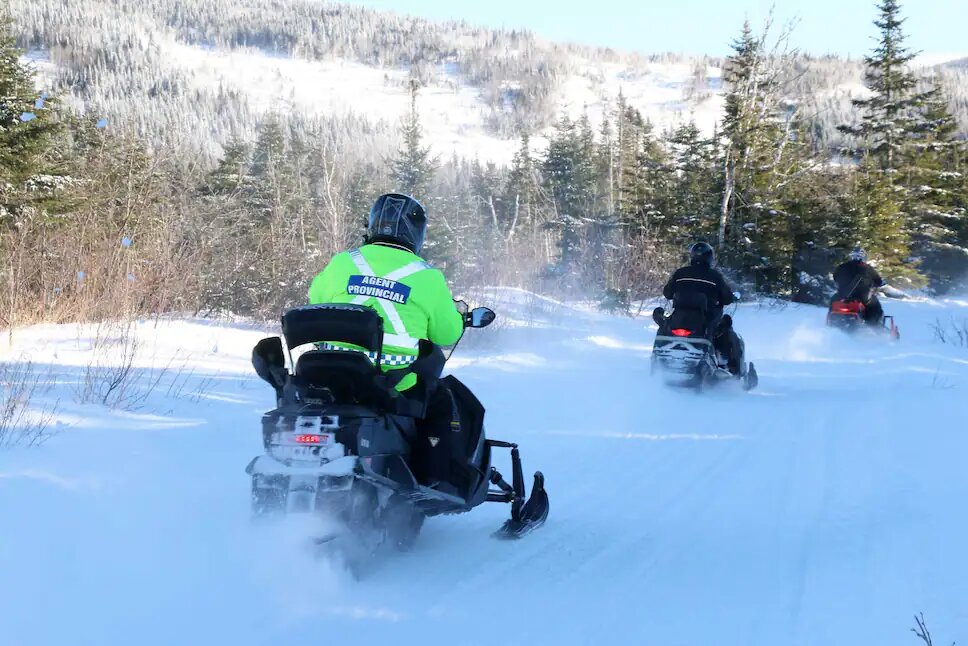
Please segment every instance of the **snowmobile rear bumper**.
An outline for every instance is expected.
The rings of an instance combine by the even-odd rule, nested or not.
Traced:
[[[355,456],[347,456],[321,464],[294,463],[286,464],[266,454],[253,459],[246,468],[246,473],[252,477],[252,502],[254,515],[261,516],[292,512],[299,513],[313,512],[320,506],[320,495],[348,490],[352,485]]]
[[[267,455],[261,455],[254,458],[247,466],[245,472],[250,475],[312,477],[335,476],[333,477],[352,475],[357,458],[353,456],[347,456],[319,465],[295,464],[286,464]]]

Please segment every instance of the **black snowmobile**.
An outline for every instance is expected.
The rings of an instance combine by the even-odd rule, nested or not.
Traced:
[[[408,367],[383,373],[380,365],[384,323],[375,310],[364,306],[335,304],[299,307],[282,315],[282,330],[292,366],[292,350],[312,344],[316,347],[299,355],[291,373],[286,367],[282,338],[265,338],[254,348],[252,361],[257,374],[275,388],[278,406],[261,418],[265,454],[254,458],[245,470],[252,476],[252,505],[255,516],[305,512],[323,514],[343,526],[335,535],[317,538],[318,544],[348,536],[356,549],[368,554],[387,542],[404,551],[413,545],[427,516],[464,513],[485,502],[503,502],[511,505],[511,517],[494,535],[503,538],[520,538],[543,524],[550,507],[542,473],[535,472],[531,498],[527,498],[518,445],[484,438],[484,408],[467,387],[453,376],[440,378],[444,360],[441,350],[428,342],[421,347],[419,358]],[[461,434],[467,441],[454,465],[452,482],[426,487],[415,477],[411,461],[417,419],[425,415],[431,391],[440,383],[445,384],[453,395],[458,413],[452,424],[463,427]],[[492,465],[492,449],[510,449],[513,473],[510,485]],[[479,307],[465,316],[465,327],[485,327],[495,320],[494,311]],[[408,374],[418,375],[418,385],[403,395],[394,388]],[[320,348],[333,343],[353,345],[361,352]]]
[[[675,294],[672,313],[667,314],[661,306],[653,312],[653,318],[659,327],[653,347],[651,368],[653,374],[660,373],[668,385],[691,387],[701,392],[706,386],[725,381],[739,381],[747,392],[758,386],[758,377],[754,364],[746,362],[745,342],[738,336],[741,352],[740,369],[737,375],[729,370],[727,358],[718,351],[713,341],[718,331],[718,326],[711,326],[709,322],[707,297],[703,294],[692,292]],[[719,324],[732,324],[727,314]]]

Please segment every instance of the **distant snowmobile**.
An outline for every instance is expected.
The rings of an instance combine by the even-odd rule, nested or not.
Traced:
[[[720,382],[739,381],[746,392],[758,386],[758,377],[754,364],[746,361],[744,340],[739,336],[741,358],[738,373],[729,371],[727,358],[717,349],[713,341],[717,330],[710,326],[705,296],[697,293],[676,294],[672,312],[667,314],[663,308],[656,308],[652,315],[659,328],[653,347],[651,368],[653,374],[660,373],[668,385],[691,387],[701,392],[706,387]],[[727,319],[724,323],[729,324],[732,319]]]
[[[871,320],[867,315],[868,313],[864,303],[859,300],[834,299],[829,307],[826,320],[828,326],[840,329],[851,333],[865,331],[888,335],[890,339],[896,341],[900,339],[900,333],[893,316],[889,315],[882,315]]]
[[[467,437],[466,456],[447,487],[431,488],[419,483],[411,467],[411,444],[416,436],[416,420],[424,415],[428,402],[401,395],[394,387],[405,375],[418,374],[424,392],[438,375],[425,374],[424,354],[407,368],[382,372],[379,353],[383,345],[383,321],[374,309],[356,305],[317,305],[295,308],[282,316],[282,330],[292,366],[291,350],[326,340],[362,348],[360,352],[312,349],[298,356],[291,374],[287,369],[282,340],[278,336],[262,340],[253,351],[253,365],[259,376],[275,388],[278,407],[262,416],[264,454],[253,459],[245,471],[252,476],[252,503],[254,515],[261,516],[298,512],[321,513],[337,520],[344,528],[339,534],[365,557],[387,542],[401,550],[409,549],[416,541],[425,517],[466,512],[486,501],[510,503],[512,516],[494,536],[519,539],[544,523],[550,507],[541,472],[535,473],[531,497],[527,498],[518,445],[485,438],[483,426],[484,408],[471,392],[452,375],[441,380],[453,394],[460,417],[452,423],[464,426],[461,437]],[[513,473],[510,485],[491,464],[492,449],[510,449]],[[465,316],[465,327],[484,328],[495,319],[494,311],[479,307]],[[317,538],[318,543],[328,543],[338,535]]]

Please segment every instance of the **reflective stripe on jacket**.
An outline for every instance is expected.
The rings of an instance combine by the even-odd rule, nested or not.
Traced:
[[[442,273],[408,250],[379,244],[371,244],[352,251],[337,254],[323,271],[314,278],[309,289],[309,304],[334,303],[351,303],[373,307],[384,320],[384,339],[383,354],[398,358],[392,365],[384,365],[385,369],[399,368],[409,364],[417,356],[419,339],[425,339],[442,346],[454,344],[463,332],[463,318],[455,306],[451,292]],[[397,387],[403,391],[416,383],[416,377],[409,376]],[[333,340],[319,339],[324,342]]]

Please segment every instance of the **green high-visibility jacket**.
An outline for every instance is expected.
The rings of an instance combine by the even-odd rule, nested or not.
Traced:
[[[463,331],[463,317],[457,309],[451,292],[442,273],[408,250],[381,244],[370,244],[354,250],[337,254],[323,271],[316,276],[309,287],[309,304],[352,303],[373,307],[384,320],[384,342],[381,361],[385,370],[406,367],[417,357],[419,339],[427,339],[440,346],[452,345],[458,341]],[[397,387],[404,391],[416,384],[416,376],[408,375]]]

